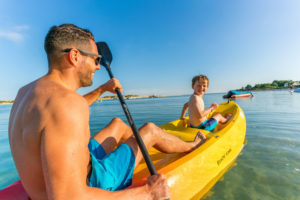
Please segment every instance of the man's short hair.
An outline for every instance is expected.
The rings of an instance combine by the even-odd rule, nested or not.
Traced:
[[[61,50],[65,48],[75,47],[79,48],[82,46],[90,46],[90,44],[89,40],[93,40],[94,42],[94,37],[90,31],[89,30],[80,28],[72,24],[63,24],[59,26],[54,26],[50,28],[50,29],[46,36],[44,44],[44,48],[49,58],[49,56],[56,53],[56,51]]]
[[[199,74],[201,75],[194,76],[192,80],[192,88],[196,82],[197,81],[202,81],[200,80],[204,81],[207,81],[207,86],[209,86],[209,78],[208,80],[207,76],[203,75]]]

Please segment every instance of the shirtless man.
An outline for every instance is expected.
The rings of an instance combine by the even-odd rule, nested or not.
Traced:
[[[12,108],[9,123],[9,139],[12,155],[22,183],[27,193],[32,200],[51,199],[144,199],[162,199],[170,196],[166,180],[161,174],[149,177],[145,185],[137,188],[125,189],[131,184],[132,174],[134,169],[142,159],[142,155],[129,127],[121,120],[117,118],[113,119],[105,128],[101,130],[91,139],[89,124],[89,106],[101,95],[107,91],[114,93],[116,88],[122,89],[121,85],[117,79],[110,80],[93,91],[83,97],[76,93],[77,88],[91,85],[95,71],[100,69],[99,61],[100,57],[97,53],[97,49],[93,36],[89,31],[70,24],[65,24],[52,27],[45,38],[45,48],[48,58],[49,70],[46,75],[20,89],[18,93]],[[176,152],[190,152],[205,141],[205,136],[199,133],[193,142],[185,142],[165,132],[151,123],[146,123],[139,131],[147,149],[153,146],[161,151],[169,153]],[[120,141],[126,141],[120,145]]]
[[[182,110],[181,117],[179,118],[183,119],[185,118],[185,114],[188,108],[189,114],[190,127],[195,128],[203,129],[209,131],[213,131],[215,127],[216,127],[218,123],[225,123],[230,119],[231,115],[229,114],[225,117],[218,113],[214,115],[209,119],[207,119],[207,115],[218,107],[218,104],[214,102],[211,105],[208,109],[205,109],[203,98],[203,97],[206,92],[209,85],[209,80],[206,76],[202,75],[197,75],[199,76],[195,76],[192,80],[192,87],[194,91],[193,95],[191,95],[189,102],[185,103]]]

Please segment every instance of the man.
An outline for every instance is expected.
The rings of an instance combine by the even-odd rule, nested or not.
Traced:
[[[45,49],[48,57],[49,71],[46,75],[20,89],[18,93],[11,111],[9,126],[9,139],[12,153],[22,184],[31,199],[148,199],[159,199],[170,196],[166,180],[162,175],[148,177],[147,183],[143,186],[131,189],[125,189],[131,184],[132,174],[134,169],[142,159],[142,155],[129,127],[121,120],[117,118],[113,119],[105,128],[101,130],[90,140],[89,119],[89,106],[102,94],[107,91],[114,93],[116,88],[123,89],[118,80],[112,79],[83,97],[76,93],[77,88],[91,85],[95,71],[100,69],[99,61],[100,57],[97,53],[97,49],[93,36],[89,31],[70,24],[65,24],[52,27],[45,38]],[[152,123],[147,123],[139,130],[147,149],[153,146],[166,153],[191,151],[205,141],[205,136],[199,133],[193,142],[185,142],[172,135],[166,133]],[[126,141],[115,149],[120,141]],[[113,192],[108,190],[118,190]]]

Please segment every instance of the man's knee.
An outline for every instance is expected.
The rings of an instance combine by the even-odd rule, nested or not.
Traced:
[[[111,122],[113,123],[111,124],[125,125],[127,124],[121,119],[117,117],[116,117],[114,118],[113,118]]]
[[[145,122],[144,127],[147,129],[154,129],[158,127],[154,124],[155,123],[150,122],[146,123]]]
[[[124,130],[126,129],[130,129],[130,127],[121,119],[117,117],[116,117],[112,119],[111,123],[114,127],[118,127]]]
[[[114,123],[118,123],[123,122],[120,118],[116,117],[112,119],[113,124]]]
[[[150,134],[154,135],[158,133],[158,131],[159,127],[154,124],[155,123],[149,122],[147,124],[146,122],[142,128],[142,129],[145,133],[146,134]]]

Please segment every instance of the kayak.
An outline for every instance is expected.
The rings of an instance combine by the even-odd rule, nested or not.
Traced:
[[[28,200],[29,198],[25,190],[22,185],[22,184],[20,180],[18,180],[7,187],[1,190],[0,193],[0,199],[10,200]]]
[[[175,200],[193,199],[198,200],[205,195],[222,176],[227,171],[232,167],[246,143],[245,137],[246,131],[246,121],[245,116],[241,108],[234,101],[229,101],[219,105],[217,110],[210,114],[219,113],[226,114],[228,113],[233,114],[232,118],[225,124],[217,126],[213,132],[201,130],[206,135],[207,139],[199,148],[190,153],[164,154],[153,148],[148,151],[156,168],[159,173],[164,174],[168,181],[171,193],[170,199]],[[188,118],[184,120],[176,120],[161,126],[160,127],[166,131],[186,141],[192,141],[200,129],[190,128]],[[145,162],[143,162],[137,166],[134,172],[133,179],[133,185],[130,187],[135,187],[139,185],[143,185],[149,175]]]
[[[300,93],[300,88],[296,88],[295,90],[294,88],[294,92]]]
[[[170,199],[177,200],[193,199],[198,200],[205,195],[222,176],[227,171],[231,168],[246,143],[245,137],[246,131],[246,121],[245,116],[241,108],[234,101],[228,101],[219,105],[217,110],[211,113],[208,117],[217,112],[224,114],[229,113],[233,115],[231,119],[225,124],[217,126],[213,132],[201,130],[207,137],[206,142],[190,153],[185,153],[165,154],[160,152],[154,148],[149,149],[149,153],[158,173],[164,174],[168,181],[171,193]],[[181,120],[176,120],[160,126],[164,130],[186,141],[193,141],[199,129],[190,128],[188,118]],[[0,191],[0,199],[14,199],[18,200],[29,199],[20,181],[16,182]],[[145,162],[141,162],[134,171],[133,179],[133,183],[130,188],[145,184],[147,177],[150,175]]]
[[[225,98],[234,98],[232,99],[241,98],[247,98],[252,97],[254,96],[251,91],[244,91],[230,90],[227,94],[222,97]]]

